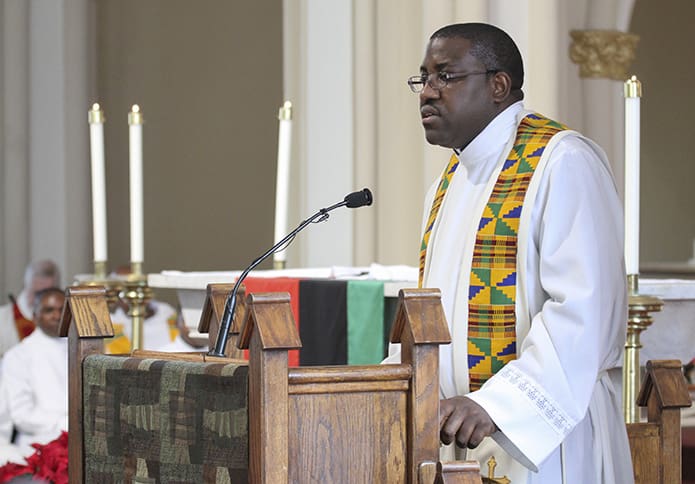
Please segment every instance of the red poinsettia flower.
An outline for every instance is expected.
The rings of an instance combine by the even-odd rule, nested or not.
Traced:
[[[53,484],[68,484],[68,436],[67,432],[62,432],[58,438],[44,445],[40,444],[31,444],[37,451],[26,459],[27,465],[22,465],[13,463],[9,463],[4,466],[0,467],[0,483],[5,483],[18,476],[29,474],[37,478]]]
[[[32,473],[28,466],[14,463],[8,463],[0,468],[0,483],[5,483],[10,481],[16,477]]]

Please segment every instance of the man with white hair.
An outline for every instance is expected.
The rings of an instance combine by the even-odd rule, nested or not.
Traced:
[[[35,294],[39,291],[49,287],[60,286],[60,272],[55,262],[46,259],[36,261],[28,265],[25,271],[24,282],[24,287],[16,299],[10,296],[10,302],[0,307],[0,357],[10,348],[33,332],[35,326],[33,322],[32,310]]]

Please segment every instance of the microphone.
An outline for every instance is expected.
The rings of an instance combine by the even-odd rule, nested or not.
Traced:
[[[357,208],[363,206],[368,206],[372,204],[373,200],[372,194],[369,189],[366,188],[361,191],[357,191],[349,194],[344,198],[345,205],[349,208]]]
[[[223,357],[235,311],[237,294],[239,287],[248,274],[253,269],[269,256],[278,251],[287,247],[298,233],[311,223],[317,223],[322,222],[328,219],[330,211],[343,206],[350,208],[355,208],[372,205],[373,197],[370,189],[364,188],[363,190],[350,193],[344,197],[343,201],[337,203],[326,208],[321,209],[310,217],[302,222],[286,236],[262,255],[253,261],[240,275],[226,301],[217,339],[214,349],[210,350],[208,355]]]

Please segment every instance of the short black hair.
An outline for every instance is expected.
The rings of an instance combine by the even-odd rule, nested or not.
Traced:
[[[54,294],[59,294],[63,296],[65,295],[65,291],[58,287],[49,287],[36,292],[34,299],[33,310],[34,315],[38,311],[42,304],[44,299],[47,295]]]
[[[471,42],[470,54],[483,63],[487,70],[494,70],[507,73],[510,77],[512,82],[511,90],[522,90],[524,75],[523,61],[519,49],[513,40],[506,32],[495,26],[483,23],[460,23],[448,25],[439,29],[431,35],[430,41],[436,38],[464,38]]]

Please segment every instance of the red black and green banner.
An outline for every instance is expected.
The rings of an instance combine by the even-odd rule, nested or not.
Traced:
[[[258,278],[250,277],[244,280],[247,294],[262,292],[286,292],[290,294],[292,312],[302,341],[302,350],[290,352],[289,361],[290,366],[329,365],[354,365],[379,363],[384,357],[395,305],[384,297],[384,285],[382,281],[364,280],[348,280],[277,278]]]

